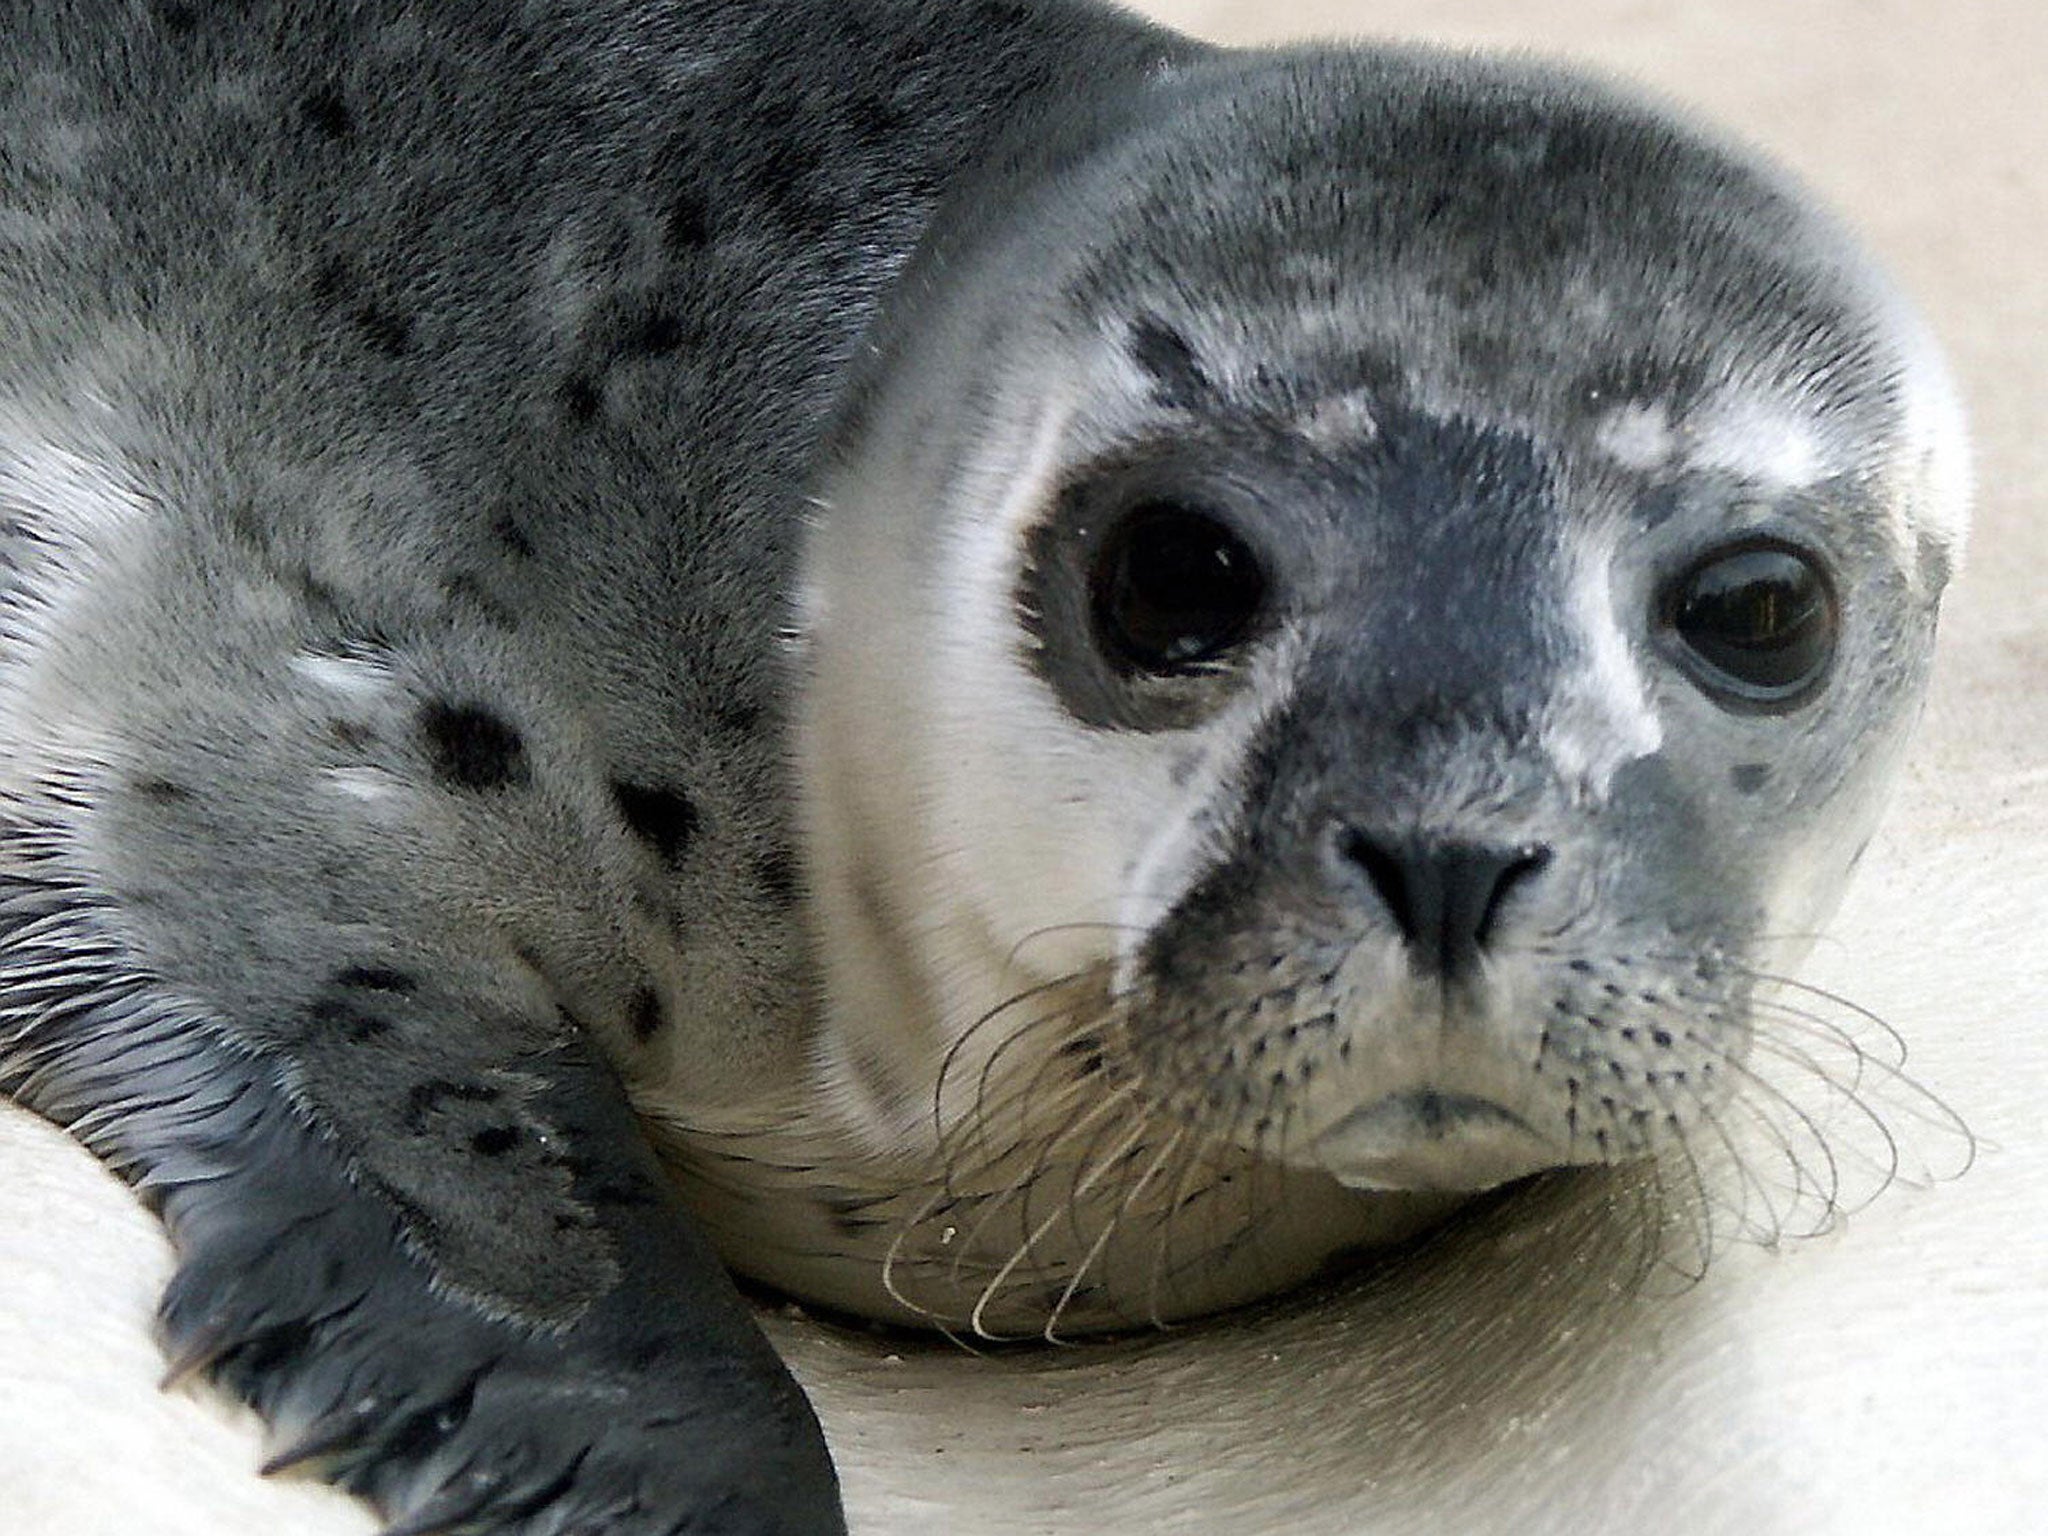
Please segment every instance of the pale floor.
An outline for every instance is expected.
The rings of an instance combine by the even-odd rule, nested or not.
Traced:
[[[988,1363],[941,1352],[901,1359],[775,1320],[837,1446],[857,1532],[1028,1536],[1091,1532],[1309,1536],[1930,1533],[2019,1536],[2048,1525],[2048,952],[2037,915],[2048,908],[2048,527],[2035,511],[2048,477],[2048,112],[2048,8],[2025,0],[1297,0],[1157,3],[1148,10],[1223,40],[1362,32],[1559,53],[1638,78],[1769,148],[1851,218],[1927,311],[1956,360],[1977,429],[1982,500],[1971,563],[1950,604],[1937,690],[1901,798],[1814,973],[1884,1012],[1912,1041],[1914,1071],[1963,1111],[1983,1141],[1978,1165],[1959,1182],[1893,1190],[1824,1239],[1724,1253],[1704,1283],[1678,1295],[1618,1297],[1600,1223],[1571,1211],[1468,1237],[1337,1299],[1114,1352],[1090,1349]],[[54,1134],[14,1113],[0,1115],[0,1528],[30,1536],[356,1536],[373,1528],[365,1512],[318,1487],[256,1480],[254,1427],[205,1398],[158,1394],[146,1321],[168,1264],[160,1238],[126,1193]]]

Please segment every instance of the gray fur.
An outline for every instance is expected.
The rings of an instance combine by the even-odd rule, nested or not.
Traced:
[[[1458,1190],[1525,1170],[1530,1148],[1479,1146],[1509,1090],[1425,1084],[1376,1100],[1343,1075],[1381,1001],[1332,978],[1389,926],[1352,869],[1331,886],[1326,829],[1345,823],[1561,849],[1516,914],[1557,937],[1582,901],[1642,921],[1576,931],[1529,999],[1572,1023],[1521,1048],[1536,1073],[1655,1080],[1601,1031],[1711,1018],[1713,1061],[1737,1061],[1757,949],[1787,869],[1831,892],[1912,710],[1960,517],[1951,443],[1926,421],[1940,371],[1838,235],[1763,174],[1617,97],[1546,72],[1379,51],[1222,55],[1091,5],[887,0],[193,5],[31,0],[0,43],[0,1085],[85,1138],[161,1206],[182,1258],[162,1313],[167,1349],[260,1407],[293,1461],[314,1459],[411,1530],[828,1532],[841,1522],[818,1430],[627,1115],[647,1111],[733,1264],[829,1301],[905,1317],[889,1265],[917,1225],[977,1208],[1008,1232],[1046,1170],[1073,1165],[1072,1205],[1106,1174],[1097,1126],[1127,1102],[1174,1116],[1155,1149],[1189,1204],[1221,1202],[1191,1310],[1236,1299],[1440,1210],[1428,1179],[1381,1199],[1345,1189],[1267,1134],[1296,1115],[1404,1146],[1469,1121]],[[1028,699],[1053,747],[1127,752],[1196,805],[1141,943],[1081,948],[1047,986],[1100,990],[1009,1062],[1053,1058],[999,1188],[937,1195],[925,1128],[969,1020],[1026,996],[999,955],[960,997],[923,941],[973,908],[974,882],[946,865],[1034,819],[919,841],[927,788],[897,758],[939,712],[917,681],[985,632],[1012,675],[970,705],[973,731]],[[1623,750],[1643,720],[1568,680],[1621,665],[1585,637],[1578,554],[1610,543],[1617,610],[1640,615],[1674,560],[1735,525],[1819,541],[1852,592],[1852,638],[1819,716],[1730,719],[1628,640],[1672,749]],[[1182,686],[1107,672],[1086,636],[1089,523],[1142,477],[1236,501],[1292,604],[1256,648]],[[1129,1261],[1113,1248],[1035,1255],[1030,1231],[972,1305],[1099,1324],[1131,1315]],[[1055,483],[1008,545],[998,598],[945,628],[955,553],[1029,477],[1036,421],[1088,377],[1098,395],[1048,451]],[[1751,477],[1727,401],[1789,390],[1817,438]],[[1635,1101],[1560,1140],[1528,1093],[1537,1164],[1644,1151]],[[850,671],[891,684],[895,745],[832,737]],[[1272,1163],[1290,1194],[1273,1227],[1225,1188],[1233,1158]],[[1644,1017],[1596,1017],[1622,966]]]

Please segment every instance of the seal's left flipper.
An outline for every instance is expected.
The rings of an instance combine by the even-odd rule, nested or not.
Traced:
[[[160,1314],[173,1375],[203,1370],[257,1408],[273,1426],[272,1468],[303,1464],[372,1499],[407,1536],[458,1530],[521,1536],[575,1532],[639,1536],[685,1528],[751,1536],[824,1536],[844,1530],[833,1476],[815,1419],[708,1248],[695,1234],[636,1125],[616,1079],[573,1028],[515,1066],[532,1089],[522,1108],[558,1144],[548,1152],[596,1229],[568,1235],[572,1251],[601,1237],[608,1277],[563,1321],[542,1326],[451,1285],[417,1246],[421,1213],[356,1166],[290,1101],[274,1057],[239,1046],[147,985],[103,967],[97,986],[79,986],[97,959],[91,917],[44,883],[0,876],[0,943],[9,970],[8,1007],[0,1025],[0,1087],[75,1130],[132,1179],[163,1212],[182,1260]],[[509,1134],[484,1125],[472,1138],[481,1161]]]

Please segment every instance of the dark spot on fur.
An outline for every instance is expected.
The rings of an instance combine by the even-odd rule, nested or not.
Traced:
[[[433,1079],[415,1086],[408,1092],[405,1119],[406,1128],[413,1133],[423,1132],[429,1119],[438,1113],[447,1103],[492,1103],[500,1097],[499,1090],[480,1083]]]
[[[909,120],[908,115],[885,95],[869,92],[856,97],[846,108],[848,120],[859,138],[870,145],[884,143],[899,133]]]
[[[452,605],[463,608],[501,628],[510,629],[517,626],[518,614],[487,588],[476,574],[457,570],[441,582],[442,591]]]
[[[602,409],[603,397],[600,383],[588,375],[576,374],[567,378],[561,386],[560,397],[564,411],[569,420],[578,425],[589,425],[597,419]]]
[[[182,3],[173,3],[159,6],[158,18],[165,31],[175,36],[187,36],[196,29],[198,18],[195,8],[191,5]]]
[[[412,343],[412,322],[399,311],[366,302],[354,310],[350,318],[357,329],[374,350],[390,358],[402,357],[410,348]]]
[[[1771,774],[1771,766],[1765,763],[1745,763],[1734,765],[1730,774],[1732,784],[1737,791],[1746,794],[1755,793],[1767,783]]]
[[[330,257],[322,262],[314,274],[312,282],[312,293],[315,298],[324,303],[330,303],[345,294],[353,284],[347,263],[339,257]]]
[[[1195,406],[1211,393],[1211,383],[1183,334],[1156,317],[1146,315],[1132,325],[1127,346],[1132,360],[1155,381],[1154,400],[1165,407],[1187,409]]]
[[[643,987],[635,993],[629,1006],[629,1026],[636,1042],[645,1045],[660,1031],[665,1023],[665,1017],[658,994],[650,987]]]
[[[367,297],[358,297],[363,286],[346,260],[340,257],[328,257],[314,272],[311,285],[312,296],[323,307],[340,310],[344,319],[370,348],[379,354],[393,359],[407,355],[414,343],[414,322],[400,310]]]
[[[521,559],[532,559],[536,552],[531,539],[513,515],[508,512],[502,514],[494,520],[491,531],[510,553]]]
[[[614,781],[610,787],[622,817],[632,831],[652,845],[665,863],[674,864],[680,860],[701,824],[699,812],[687,796],[672,789]]]
[[[755,881],[770,899],[780,904],[789,904],[795,900],[799,887],[799,867],[795,854],[789,849],[777,849],[757,859],[752,867]]]
[[[390,1019],[349,999],[328,997],[317,1000],[310,1009],[308,1016],[313,1024],[326,1031],[339,1031],[351,1042],[360,1043],[389,1034],[395,1027]]]
[[[1072,1059],[1077,1073],[1083,1077],[1097,1075],[1105,1069],[1106,1060],[1100,1039],[1093,1035],[1081,1035],[1061,1047],[1062,1054]]]
[[[715,712],[714,718],[719,727],[734,734],[746,736],[751,735],[760,727],[765,712],[760,704],[750,701],[739,701],[720,706]]]
[[[436,776],[450,786],[473,791],[487,791],[523,785],[530,776],[523,740],[518,730],[500,716],[479,705],[432,701],[420,709],[420,726]]]
[[[158,804],[168,804],[191,799],[194,793],[185,786],[168,779],[159,777],[142,780],[135,784],[135,791],[145,799]]]
[[[799,124],[787,142],[768,140],[765,153],[750,167],[751,189],[761,205],[773,212],[787,230],[814,241],[828,236],[841,220],[841,211],[834,203],[831,186],[820,178],[814,152],[807,146]]]
[[[673,312],[657,310],[643,316],[630,327],[624,340],[625,351],[642,356],[658,356],[675,352],[692,339],[690,331]]]
[[[702,194],[691,188],[679,192],[671,203],[664,224],[664,242],[671,251],[687,251],[699,249],[708,244],[710,239],[710,224],[707,204]]]
[[[330,86],[313,92],[302,98],[299,107],[302,120],[319,134],[331,140],[347,138],[354,131],[352,115],[337,89]]]
[[[394,968],[377,966],[351,966],[336,972],[330,980],[337,987],[387,993],[399,996],[411,996],[417,989],[417,981],[410,975]]]
[[[498,1157],[516,1147],[523,1137],[518,1128],[508,1125],[496,1125],[480,1129],[471,1137],[470,1146],[479,1154],[488,1157]]]

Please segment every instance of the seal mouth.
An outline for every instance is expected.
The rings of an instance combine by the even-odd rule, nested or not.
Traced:
[[[1391,1094],[1347,1112],[1313,1142],[1318,1163],[1346,1186],[1362,1189],[1444,1192],[1478,1192],[1554,1166],[1562,1160],[1551,1143],[1519,1116],[1491,1099],[1432,1090],[1412,1090]]]

